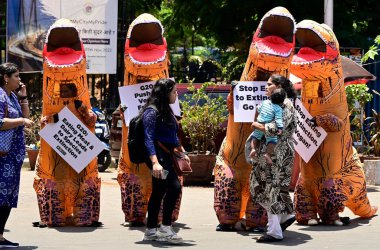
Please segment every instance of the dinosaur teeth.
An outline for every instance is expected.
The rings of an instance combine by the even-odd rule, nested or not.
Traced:
[[[154,61],[147,62],[143,62],[139,61],[134,58],[133,57],[130,53],[129,56],[131,60],[134,64],[145,65],[149,65],[164,61],[166,57],[166,50],[164,54],[164,55],[156,60]]]

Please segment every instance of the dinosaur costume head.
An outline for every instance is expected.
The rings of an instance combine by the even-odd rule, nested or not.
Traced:
[[[132,83],[151,81],[169,77],[168,72],[168,67],[169,61],[167,53],[167,46],[166,41],[163,35],[164,30],[160,21],[150,14],[144,13],[136,18],[131,24],[128,30],[126,43],[125,46],[125,85],[134,84]]]
[[[44,63],[43,64],[44,75],[43,98],[43,114],[45,115],[59,112],[67,104],[70,109],[74,110],[74,100],[80,100],[90,107],[89,96],[86,77],[86,64],[85,51],[81,42],[78,31],[70,20],[66,19],[59,19],[51,26],[47,34],[43,52]]]
[[[294,52],[295,39],[294,35],[296,29],[296,25],[293,17],[287,9],[282,7],[276,7],[265,14],[260,23],[254,35],[250,49],[249,55],[241,80],[267,80],[271,74],[275,72],[288,77],[289,71],[290,62]]]
[[[293,58],[291,70],[294,74],[303,79],[306,78],[312,80],[324,80],[328,78],[342,78],[342,69],[339,54],[339,44],[331,28],[324,24],[320,24],[311,20],[304,20],[297,25],[297,30],[296,37],[301,47],[299,51]],[[313,67],[313,71],[309,69]]]
[[[293,57],[291,68],[292,73],[303,80],[303,98],[311,99],[309,103],[315,100],[314,104],[321,104],[325,102],[331,102],[335,99],[336,102],[341,104],[344,98],[345,102],[342,68],[339,50],[339,44],[331,28],[324,24],[320,24],[311,20],[304,20],[297,25],[297,30],[296,37],[300,44],[300,49],[297,54]],[[338,92],[342,93],[338,96],[334,94]],[[334,96],[338,98],[333,98]]]

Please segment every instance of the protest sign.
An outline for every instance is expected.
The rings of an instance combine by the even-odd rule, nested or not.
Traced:
[[[133,117],[137,116],[140,110],[146,103],[150,95],[154,85],[156,81],[152,81],[144,83],[136,84],[127,86],[119,87],[119,92],[121,104],[126,106],[127,108],[124,113],[125,123],[128,124]],[[180,116],[180,110],[178,98],[177,98],[175,103],[170,105],[175,115]]]
[[[297,99],[295,103],[295,107],[297,112],[298,121],[296,130],[293,136],[295,149],[305,162],[307,163],[321,144],[327,135],[326,131],[323,128],[314,126],[311,121],[312,117],[308,111],[306,110],[301,101]]]
[[[268,99],[265,92],[265,88],[267,83],[266,81],[248,81],[244,82],[240,80],[235,87],[233,91],[234,113],[234,122],[253,122],[256,110],[256,106],[263,101]]]
[[[81,172],[104,148],[103,144],[66,106],[63,110],[58,113],[59,119],[58,123],[51,123],[46,125],[39,133],[42,138],[78,173]]]

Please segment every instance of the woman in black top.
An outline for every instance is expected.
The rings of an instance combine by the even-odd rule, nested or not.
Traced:
[[[180,193],[181,187],[178,177],[173,168],[173,164],[169,154],[164,152],[157,142],[161,143],[167,148],[171,150],[175,149],[184,153],[184,148],[180,145],[177,135],[178,127],[178,123],[169,104],[173,104],[176,100],[178,95],[176,89],[175,82],[169,79],[159,79],[154,86],[151,95],[143,109],[143,120],[145,140],[145,145],[152,164],[152,193],[148,205],[148,210],[147,229],[142,240],[151,240],[166,241],[171,243],[178,244],[182,242],[182,238],[175,233],[171,227],[172,221],[172,215],[176,201]],[[161,226],[158,228],[158,215],[162,201],[163,199],[163,218]],[[190,161],[187,155],[186,160]]]

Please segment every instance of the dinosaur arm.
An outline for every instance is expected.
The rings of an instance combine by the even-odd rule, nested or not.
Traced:
[[[89,127],[94,127],[97,119],[97,117],[95,113],[93,113],[91,109],[88,109],[84,103],[78,100],[75,100],[75,106],[80,115],[83,119],[85,124]]]
[[[335,132],[340,131],[343,126],[343,121],[338,117],[330,113],[326,113],[328,114],[318,115],[315,118],[317,126],[319,126],[326,130],[328,132]]]

